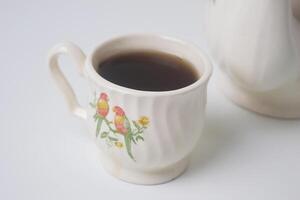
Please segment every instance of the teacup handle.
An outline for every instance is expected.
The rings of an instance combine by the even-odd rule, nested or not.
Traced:
[[[86,57],[85,55],[79,47],[72,43],[68,42],[64,42],[55,46],[51,49],[49,53],[48,62],[53,79],[55,80],[59,88],[62,92],[68,104],[70,111],[75,115],[81,118],[85,119],[87,118],[87,114],[86,110],[79,105],[78,101],[74,92],[71,86],[60,69],[60,67],[58,63],[58,59],[60,55],[65,54],[70,55],[73,60],[74,59],[80,74],[83,75],[83,70]]]

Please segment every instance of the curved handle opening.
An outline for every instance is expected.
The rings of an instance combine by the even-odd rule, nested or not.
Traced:
[[[78,70],[81,75],[83,75],[83,69],[86,57],[80,48],[74,44],[70,42],[64,42],[57,45],[51,49],[49,53],[48,62],[53,79],[55,80],[59,88],[62,92],[67,102],[69,109],[74,115],[84,119],[88,118],[87,117],[87,113],[85,109],[79,105],[77,98],[70,84],[62,72],[58,63],[59,56],[62,55],[70,55],[73,60],[75,60],[76,65]]]

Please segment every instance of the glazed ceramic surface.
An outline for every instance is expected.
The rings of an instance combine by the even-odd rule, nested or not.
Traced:
[[[285,0],[219,0],[211,0],[209,4],[208,29],[209,46],[212,54],[220,68],[219,74],[219,85],[223,92],[236,103],[251,110],[274,117],[295,118],[300,117],[300,81],[299,36],[298,25],[292,13],[292,6],[291,1]]]
[[[187,167],[190,153],[198,142],[203,128],[206,99],[207,84],[212,71],[211,65],[207,59],[196,47],[177,40],[162,36],[148,35],[130,35],[111,40],[99,46],[87,57],[83,53],[77,46],[71,43],[60,43],[51,50],[49,58],[49,64],[53,77],[57,82],[68,102],[69,107],[74,114],[87,120],[91,131],[100,149],[102,163],[106,170],[116,177],[129,182],[141,184],[155,184],[169,181],[183,172]],[[154,92],[134,90],[116,85],[106,80],[97,74],[95,68],[100,62],[113,55],[124,52],[141,50],[152,50],[170,53],[190,61],[201,75],[200,79],[193,84],[181,89],[163,92]],[[60,54],[68,54],[75,60],[82,75],[87,78],[90,84],[90,104],[86,109],[79,106],[72,90],[59,69],[57,61]]]

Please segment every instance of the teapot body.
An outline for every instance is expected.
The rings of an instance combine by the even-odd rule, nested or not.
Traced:
[[[283,0],[211,0],[209,3],[209,14],[207,23],[208,27],[208,39],[210,51],[212,55],[215,59],[220,69],[220,85],[225,94],[238,104],[249,109],[260,113],[278,117],[284,117],[289,118],[300,117],[300,61],[296,39],[295,19],[293,18],[291,1]]]

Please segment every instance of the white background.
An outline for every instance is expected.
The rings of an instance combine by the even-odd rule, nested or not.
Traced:
[[[130,0],[124,1],[118,0],[80,0],[74,1],[59,0],[39,1],[1,0],[0,5],[0,133],[0,199],[6,200],[17,199],[28,200],[59,199],[133,199],[196,199],[211,200],[215,199],[230,200],[300,200],[300,121],[294,121],[271,119],[248,112],[234,105],[216,89],[214,77],[210,83],[208,98],[207,121],[203,137],[193,155],[189,169],[181,176],[170,183],[154,186],[141,186],[125,183],[110,176],[101,167],[96,146],[87,132],[85,122],[69,114],[63,98],[50,77],[46,59],[48,50],[55,44],[63,40],[75,41],[87,54],[99,43],[113,36],[133,32],[151,32],[165,34],[192,42],[205,49],[205,40],[202,35],[205,29],[203,25],[206,1],[197,0]],[[62,62],[82,104],[86,104],[86,82],[78,76],[72,62],[65,58]]]

